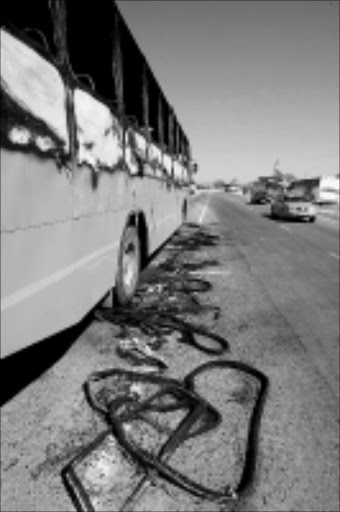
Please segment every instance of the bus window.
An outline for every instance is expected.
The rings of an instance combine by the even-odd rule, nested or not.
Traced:
[[[148,82],[147,65],[144,61],[143,66],[142,92],[143,114],[143,127],[145,128],[149,127],[149,97]]]
[[[120,26],[120,32],[119,37],[121,46],[122,58],[123,101],[124,105],[124,112],[127,117],[133,119],[137,125],[141,127],[145,126],[143,96],[145,93],[144,79],[145,75],[144,70],[144,58],[137,44],[131,34],[126,24],[121,21]]]
[[[152,130],[151,135],[153,140],[157,143],[161,143],[161,136],[159,130],[159,113],[158,115],[159,107],[159,90],[155,79],[150,72],[148,79],[149,104],[149,123]]]
[[[80,5],[76,2],[67,2],[67,43],[69,58],[72,70],[80,82],[87,87],[93,83],[94,91],[102,98],[109,101],[117,101],[117,95],[113,74],[113,66],[112,62],[113,58],[114,32],[114,5],[111,1],[100,0],[100,6],[96,9],[93,2],[84,2]]]
[[[176,117],[174,125],[174,148],[173,150],[175,155],[177,156],[179,155],[180,139],[180,127]]]
[[[164,125],[163,120],[164,112],[162,98],[161,94],[158,95],[157,108],[157,120],[158,130],[159,142],[162,146],[164,142]]]
[[[169,111],[169,107],[165,99],[164,98],[162,99],[163,105],[163,141],[167,149],[170,145],[169,136],[169,117],[170,113]]]
[[[31,2],[24,2],[16,0],[11,0],[2,3],[1,9],[2,19],[2,24],[24,38],[27,42],[31,43],[34,48],[48,58],[52,59],[57,56],[57,51],[54,40],[54,28],[52,12],[49,7],[49,3],[45,0],[34,0],[34,9]]]
[[[168,120],[168,144],[169,152],[172,153],[173,153],[174,147],[173,140],[174,120],[174,113],[171,107],[169,107],[169,112],[167,122]]]

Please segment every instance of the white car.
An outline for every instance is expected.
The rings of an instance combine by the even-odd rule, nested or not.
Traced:
[[[317,216],[317,212],[316,207],[313,201],[309,198],[305,196],[287,195],[280,195],[273,200],[271,204],[271,218],[296,219],[304,219],[310,222],[315,222]]]

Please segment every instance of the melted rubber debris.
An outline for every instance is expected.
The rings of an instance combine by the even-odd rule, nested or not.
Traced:
[[[109,502],[112,510],[127,510],[146,490],[155,475],[196,497],[222,503],[236,498],[249,484],[252,475],[260,414],[267,383],[266,377],[256,369],[237,361],[211,361],[196,368],[181,381],[157,375],[150,375],[117,369],[94,372],[84,384],[84,390],[90,405],[107,420],[112,429],[105,432],[64,468],[62,475],[64,483],[78,510],[104,510]],[[218,374],[212,385],[210,374]],[[112,441],[106,439],[113,434]],[[206,393],[210,401],[205,398]]]
[[[216,266],[217,261],[193,262],[191,251],[198,251],[203,247],[217,244],[219,239],[216,235],[212,235],[204,228],[189,224],[176,233],[167,247],[167,258],[156,267],[150,267],[143,272],[137,292],[128,307],[116,307],[112,310],[103,308],[96,312],[96,318],[101,321],[107,321],[119,327],[120,331],[118,337],[122,340],[139,339],[139,347],[144,343],[144,354],[138,354],[136,350],[123,350],[124,342],[117,345],[117,352],[120,357],[129,358],[132,364],[151,364],[165,370],[165,361],[157,362],[154,353],[149,358],[145,350],[146,343],[149,349],[158,348],[167,341],[167,335],[176,333],[178,342],[189,345],[209,355],[220,355],[227,351],[229,347],[227,340],[209,328],[208,323],[213,327],[220,314],[220,306],[203,303],[201,298],[202,294],[211,290],[212,286],[210,282],[199,277],[195,273],[200,268]],[[149,337],[147,343],[143,342],[145,336]]]
[[[268,383],[266,377],[255,369],[239,361],[211,360],[199,366],[180,380],[163,376],[168,367],[166,360],[157,353],[168,341],[170,337],[206,354],[217,356],[224,354],[229,348],[226,340],[206,325],[215,323],[219,316],[219,306],[201,303],[201,295],[211,289],[211,283],[198,277],[197,272],[205,266],[217,266],[215,261],[200,262],[193,260],[192,253],[202,247],[218,244],[219,238],[200,226],[188,225],[174,236],[167,248],[167,258],[155,268],[151,267],[144,272],[136,295],[128,308],[102,309],[97,312],[97,320],[111,323],[119,328],[116,354],[133,366],[138,366],[139,372],[112,368],[90,374],[83,388],[89,405],[106,420],[110,427],[79,453],[62,471],[62,479],[78,511],[133,510],[137,503],[147,510],[155,490],[163,489],[163,494],[178,502],[183,498],[183,492],[194,499],[214,501],[222,505],[237,498],[251,483],[255,467],[257,438],[262,407]]]

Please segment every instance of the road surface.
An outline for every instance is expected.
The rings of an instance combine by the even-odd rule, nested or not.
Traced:
[[[168,244],[151,264],[151,277],[158,279],[158,291],[153,300],[159,308],[163,303],[170,313],[177,294],[168,297],[162,288],[166,277],[175,278],[164,265],[177,253],[178,259],[172,271],[182,267],[189,268],[195,284],[202,280],[211,287],[193,296],[208,308],[196,314],[201,324],[228,340],[229,350],[217,360],[241,361],[263,372],[268,378],[269,386],[256,439],[256,451],[253,458],[254,474],[237,500],[222,504],[197,498],[159,479],[143,493],[130,510],[137,511],[269,511],[315,511],[334,512],[339,510],[339,307],[338,224],[326,218],[311,224],[272,221],[268,216],[268,206],[247,206],[243,198],[219,193],[206,193],[193,197],[189,212],[189,224],[176,235],[183,242]],[[90,315],[81,330],[43,343],[21,355],[28,369],[37,365],[37,361],[46,359],[44,367],[30,374],[35,377],[5,403],[1,411],[1,511],[74,511],[74,506],[60,479],[61,469],[105,428],[105,422],[89,407],[81,387],[91,372],[110,367],[132,367],[116,353],[120,334],[110,322],[94,320]],[[244,423],[239,409],[228,409],[234,402],[227,398],[231,388],[241,384],[211,374],[200,392],[224,415],[222,425],[210,435],[201,434],[191,448],[178,448],[177,461],[180,467],[213,486],[235,480],[245,460]],[[168,365],[167,375],[179,380],[203,362],[216,359],[171,337],[157,352]],[[3,374],[6,383],[22,377],[26,370],[12,361]],[[50,360],[45,357],[62,339],[61,347]],[[250,396],[240,394],[240,400],[246,404]],[[229,428],[227,437],[223,437],[225,424]],[[150,300],[156,291],[145,296]]]
[[[315,224],[304,222],[272,220],[269,214],[270,207],[266,205],[249,205],[243,196],[210,193],[206,195],[201,212],[200,222],[217,221],[230,232],[252,271],[299,338],[309,357],[334,394],[339,398],[339,221],[320,216]]]

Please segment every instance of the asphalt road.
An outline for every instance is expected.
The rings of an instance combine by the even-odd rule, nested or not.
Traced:
[[[247,483],[237,499],[223,504],[198,498],[154,476],[153,482],[129,509],[135,512],[154,511],[268,512],[272,511],[335,512],[339,510],[339,299],[338,224],[328,219],[319,219],[316,224],[272,221],[268,216],[268,206],[249,206],[243,198],[219,193],[205,193],[192,197],[189,212],[189,223],[168,243],[151,263],[144,277],[147,288],[140,298],[171,314],[180,304],[180,314],[187,321],[198,323],[227,340],[228,350],[221,355],[212,356],[189,344],[179,343],[178,333],[170,334],[155,352],[167,365],[166,375],[180,380],[199,365],[213,359],[245,363],[260,371],[267,377],[269,384],[260,421],[257,426]],[[5,384],[22,379],[22,383],[1,409],[1,511],[74,511],[75,507],[61,481],[61,471],[77,453],[87,447],[108,424],[88,406],[82,386],[92,372],[109,368],[138,369],[116,349],[122,339],[119,329],[108,321],[99,321],[89,315],[82,326],[40,343],[11,360],[1,374]],[[223,415],[221,425],[180,447],[173,458],[177,467],[209,487],[220,488],[229,483],[236,485],[246,461],[245,454],[247,426],[254,390],[236,373],[213,372],[198,381],[199,393]],[[108,451],[104,449],[92,463],[88,477],[96,487],[96,510],[119,510],[115,501],[121,489],[132,490],[129,474]],[[184,293],[166,293],[165,283],[174,280],[179,269],[186,269],[187,281]],[[116,504],[106,508],[101,505],[106,497]],[[104,480],[107,495],[102,496],[98,489]],[[194,310],[190,313],[184,311],[188,301]],[[207,338],[202,336],[197,339],[202,343],[208,343]],[[139,331],[132,329],[131,336],[140,336]],[[190,286],[195,290],[190,301]]]
[[[211,193],[200,199],[203,203],[200,218],[201,223],[216,221],[232,233],[235,241],[249,264],[251,271],[258,279],[276,306],[296,333],[317,370],[326,381],[333,393],[339,398],[339,221],[320,216],[315,224],[301,221],[282,221],[272,220],[269,214],[270,207],[266,205],[249,205],[244,196],[234,196],[230,194]]]

